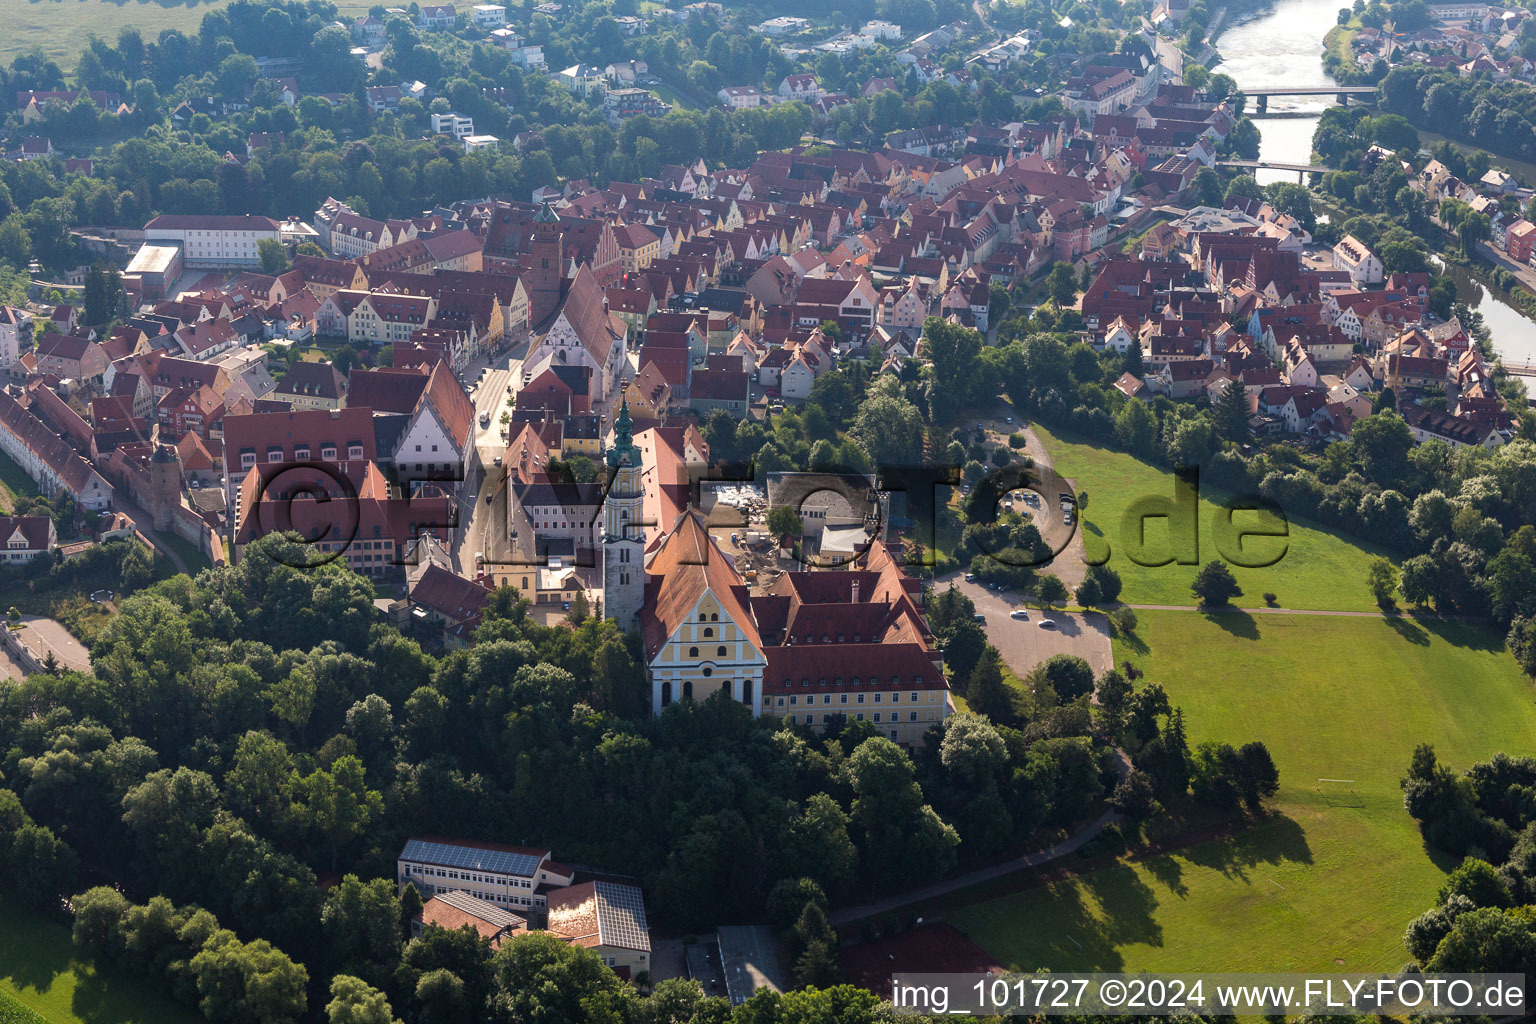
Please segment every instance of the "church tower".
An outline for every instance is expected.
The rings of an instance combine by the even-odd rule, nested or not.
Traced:
[[[624,631],[637,630],[644,597],[644,557],[645,535],[641,522],[643,511],[642,465],[639,450],[633,445],[632,426],[626,399],[615,422],[615,440],[607,455],[608,490],[605,498],[602,552],[604,580],[603,609],[605,617],[614,619]]]
[[[543,202],[534,217],[530,241],[530,255],[531,263],[528,279],[530,287],[530,326],[539,324],[559,307],[561,299],[561,286],[564,270],[563,243],[559,217],[548,202]]]

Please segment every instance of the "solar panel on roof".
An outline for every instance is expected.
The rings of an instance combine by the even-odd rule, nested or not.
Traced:
[[[598,909],[599,939],[603,944],[647,952],[651,948],[641,890],[633,886],[598,881],[594,886]]]
[[[407,841],[400,859],[456,868],[531,877],[536,873],[541,858],[532,854],[424,841],[412,839]]]

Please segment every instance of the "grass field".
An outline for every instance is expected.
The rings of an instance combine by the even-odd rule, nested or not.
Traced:
[[[36,484],[18,464],[6,454],[0,452],[0,506],[8,512],[13,511],[18,497],[33,497],[39,494]]]
[[[0,0],[0,23],[7,29],[0,39],[0,59],[7,63],[15,56],[36,46],[67,70],[73,69],[91,33],[114,45],[120,28],[136,26],[146,41],[153,41],[164,29],[178,29],[190,35],[196,35],[203,13],[225,5],[228,0],[212,0],[171,3],[166,0],[122,0]]]
[[[945,916],[1009,967],[1120,970],[1388,970],[1409,959],[1400,939],[1408,922],[1430,904],[1450,861],[1430,855],[1403,807],[1398,783],[1416,743],[1427,741],[1458,771],[1501,750],[1527,750],[1536,726],[1534,690],[1494,635],[1471,625],[1338,616],[1222,615],[1169,611],[1141,613],[1137,642],[1117,645],[1116,659],[1136,662],[1184,709],[1191,745],[1206,740],[1265,741],[1281,773],[1272,819],[1240,836],[1203,843],[1172,854],[1120,862],[1082,877],[961,909]],[[1318,786],[1318,778],[1354,779],[1354,786]]]
[[[6,904],[0,904],[0,1021],[4,1021],[7,1001],[16,1003],[52,1024],[197,1024],[204,1018],[156,993],[139,981],[74,961],[69,929]]]
[[[1367,567],[1375,552],[1293,516],[1286,516],[1287,537],[1236,537],[1237,531],[1281,525],[1268,513],[1241,510],[1230,518],[1222,504],[1227,495],[1201,484],[1198,541],[1200,562],[1221,558],[1229,563],[1245,594],[1233,603],[1246,607],[1261,607],[1264,592],[1276,593],[1279,607],[1340,610],[1374,610],[1376,606],[1367,582]],[[1189,586],[1199,565],[1144,565],[1132,560],[1132,542],[1137,540],[1135,527],[1124,520],[1132,505],[1159,498],[1174,498],[1174,475],[1131,456],[1087,444],[1065,430],[1053,433],[1036,423],[1058,473],[1074,480],[1078,491],[1088,491],[1089,501],[1083,515],[1084,546],[1089,559],[1102,558],[1107,543],[1110,564],[1125,581],[1120,600],[1132,604],[1195,605]],[[1168,557],[1171,552],[1166,519],[1148,519],[1141,563]],[[1240,567],[1234,557],[1255,567]]]

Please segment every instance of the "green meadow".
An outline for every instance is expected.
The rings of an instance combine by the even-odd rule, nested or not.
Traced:
[[[1204,613],[1192,611],[1142,611],[1136,636],[1116,642],[1116,659],[1135,662],[1183,708],[1190,742],[1262,740],[1280,768],[1281,788],[1265,821],[1243,833],[1152,856],[1125,858],[1084,875],[949,912],[946,917],[1009,967],[1069,970],[1391,970],[1409,960],[1400,938],[1408,922],[1428,907],[1453,861],[1427,848],[1404,809],[1398,782],[1417,742],[1432,742],[1442,760],[1460,770],[1501,750],[1528,752],[1536,724],[1532,685],[1492,632],[1467,624],[1351,616]]]
[[[1173,474],[1128,455],[1096,447],[1065,431],[1053,432],[1036,423],[1058,474],[1073,480],[1078,491],[1089,493],[1081,524],[1087,558],[1107,560],[1125,582],[1121,600],[1129,604],[1195,605],[1189,586],[1201,563],[1219,558],[1230,565],[1245,594],[1233,603],[1246,607],[1262,607],[1264,593],[1275,593],[1279,607],[1305,609],[1376,610],[1366,577],[1369,561],[1379,552],[1297,517],[1244,509],[1227,494],[1205,484],[1183,492],[1183,503]],[[1141,519],[1141,514],[1171,512],[1171,516]],[[1175,558],[1195,564],[1150,564]]]

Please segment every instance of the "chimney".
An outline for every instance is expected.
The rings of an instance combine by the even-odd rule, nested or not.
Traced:
[[[851,592],[851,597],[852,603],[858,603],[859,600],[860,586],[859,580],[855,577],[852,581]]]

